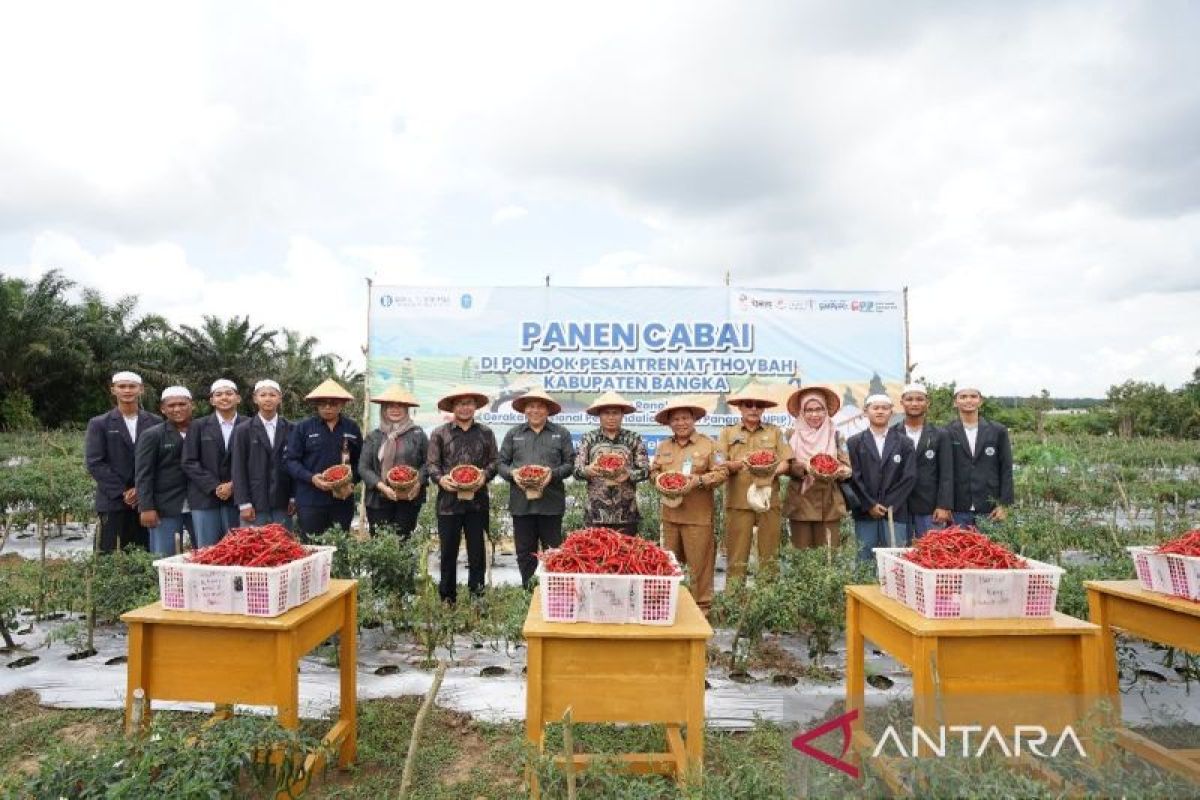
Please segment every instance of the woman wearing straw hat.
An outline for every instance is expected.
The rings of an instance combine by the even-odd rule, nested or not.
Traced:
[[[425,499],[426,465],[428,438],[424,430],[415,424],[410,415],[410,408],[420,406],[413,394],[398,386],[393,386],[370,400],[380,405],[380,426],[367,435],[357,464],[365,487],[365,506],[369,530],[373,537],[379,528],[389,528],[406,540],[415,529],[418,516]],[[386,477],[393,468],[403,464],[416,470],[418,479],[408,490],[399,490],[390,485]]]
[[[589,526],[603,526],[631,535],[637,535],[640,518],[637,503],[636,485],[649,476],[649,461],[646,445],[638,433],[622,426],[624,415],[636,411],[636,407],[616,392],[604,392],[586,410],[587,415],[599,418],[599,427],[584,434],[575,458],[575,478],[588,482],[584,511],[584,525]],[[617,455],[623,460],[623,467],[614,474],[602,475],[594,464],[601,455]]]
[[[848,512],[838,482],[850,479],[852,471],[844,440],[833,424],[832,417],[840,409],[840,401],[834,390],[821,386],[811,386],[796,391],[788,398],[787,409],[796,421],[790,441],[793,452],[793,460],[789,472],[791,478],[784,503],[784,514],[788,519],[792,545],[801,549],[823,546],[838,547],[840,519]],[[819,454],[831,456],[838,461],[839,467],[831,479],[819,477],[807,469],[809,460]]]
[[[715,564],[714,503],[713,490],[726,480],[727,473],[723,466],[718,466],[715,444],[708,437],[696,432],[694,423],[707,414],[707,409],[693,396],[671,399],[655,416],[656,421],[671,428],[673,435],[660,442],[651,467],[651,477],[656,479],[662,472],[679,472],[689,477],[681,503],[674,507],[664,501],[661,508],[663,546],[673,551],[680,563],[688,568],[697,605],[707,615],[713,597],[713,579]]]
[[[292,426],[285,454],[285,465],[295,482],[298,528],[302,538],[324,532],[337,525],[348,531],[351,526],[354,512],[353,483],[358,481],[357,467],[362,445],[360,426],[340,412],[354,396],[334,380],[328,378],[304,398],[313,405],[316,413]],[[322,471],[339,464],[350,466],[352,472],[351,483],[340,489],[321,478]]]
[[[507,432],[499,452],[498,471],[501,477],[510,482],[509,507],[512,515],[515,549],[523,586],[528,587],[537,568],[536,551],[560,546],[562,542],[562,522],[565,509],[565,493],[564,480],[574,471],[574,450],[570,433],[565,427],[550,421],[549,417],[561,412],[561,405],[540,388],[535,388],[512,401],[513,410],[525,414],[526,422],[513,427]],[[538,485],[518,485],[516,471],[528,464],[547,468]]]
[[[793,454],[786,433],[776,426],[762,421],[762,412],[779,404],[769,396],[769,387],[759,383],[750,383],[726,400],[727,404],[737,408],[742,417],[741,422],[723,428],[718,436],[717,449],[730,476],[725,492],[725,541],[729,579],[740,579],[745,577],[754,531],[757,527],[757,545],[760,570],[772,569],[777,554],[781,532],[779,476],[786,473]],[[744,459],[757,451],[770,451],[777,462],[771,475],[754,475]]]
[[[475,420],[476,411],[488,404],[488,396],[474,389],[459,385],[438,400],[437,409],[453,414],[453,418],[433,431],[430,437],[427,462],[429,480],[438,483],[437,518],[440,547],[440,570],[439,595],[444,602],[455,602],[457,598],[457,558],[464,533],[467,541],[468,569],[468,588],[473,595],[483,594],[486,565],[485,534],[489,519],[490,503],[487,485],[497,474],[498,451],[495,436],[491,429]],[[452,469],[463,464],[476,467],[483,472],[482,483],[465,497],[460,497],[461,489],[451,478]]]

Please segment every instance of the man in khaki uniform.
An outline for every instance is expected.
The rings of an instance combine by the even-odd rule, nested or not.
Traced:
[[[763,411],[779,404],[770,398],[768,388],[760,383],[751,383],[727,400],[728,405],[736,407],[742,416],[742,422],[721,429],[717,444],[717,450],[729,475],[729,484],[725,491],[725,538],[729,580],[744,579],[754,530],[757,526],[757,544],[760,570],[772,569],[777,555],[781,532],[779,476],[787,472],[793,454],[786,435],[778,426],[762,423]],[[757,477],[747,468],[746,457],[760,449],[773,452],[778,462],[770,479]],[[749,496],[750,489],[755,489],[759,495],[757,508]]]
[[[651,467],[651,476],[654,480],[663,472],[681,472],[689,477],[686,493],[677,507],[661,505],[663,543],[690,572],[692,589],[697,605],[707,615],[713,596],[713,578],[715,565],[714,504],[713,489],[725,481],[727,473],[717,462],[715,445],[711,439],[695,431],[695,423],[708,412],[691,397],[673,399],[655,415],[656,422],[671,427],[673,436],[660,442]]]

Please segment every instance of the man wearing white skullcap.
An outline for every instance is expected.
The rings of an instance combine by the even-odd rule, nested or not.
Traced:
[[[182,545],[177,539],[185,530],[192,531],[192,527],[187,499],[188,480],[182,469],[182,449],[192,420],[193,403],[190,391],[180,385],[165,388],[160,397],[160,408],[166,420],[164,424],[152,428],[139,438],[136,445],[135,475],[140,523],[149,530],[149,544],[151,552],[165,556],[175,555]]]
[[[908,498],[916,478],[913,444],[903,433],[889,426],[894,405],[887,394],[873,394],[867,398],[864,405],[870,428],[850,436],[847,445],[852,466],[852,481],[862,505],[853,512],[859,561],[869,562],[874,560],[874,547],[900,547],[907,541],[908,515]]]
[[[908,437],[915,447],[916,483],[909,497],[908,508],[911,524],[909,530],[909,543],[935,527],[941,527],[952,522],[953,492],[953,460],[950,438],[943,430],[927,423],[929,400],[925,386],[919,383],[910,383],[903,388],[901,398],[905,419],[893,426]]]
[[[98,550],[107,553],[130,544],[146,549],[148,533],[140,524],[136,509],[138,500],[135,482],[135,442],[145,432],[162,422],[161,418],[140,408],[140,399],[144,390],[141,377],[134,372],[120,371],[112,376],[110,392],[116,401],[116,408],[89,420],[85,437],[85,464],[96,483],[95,508],[99,515]]]
[[[295,511],[293,480],[283,464],[283,452],[293,425],[278,412],[282,399],[280,386],[275,380],[263,379],[255,383],[253,399],[258,411],[246,424],[239,426],[233,437],[231,459],[234,500],[243,523],[258,525],[277,523],[291,528],[291,517]]]
[[[1007,429],[1001,424],[981,418],[979,414],[983,399],[978,383],[966,382],[956,385],[954,401],[958,416],[946,429],[951,439],[954,475],[954,523],[961,525],[975,525],[978,517],[985,516],[994,521],[1003,521],[1006,517],[1006,507],[1014,501],[1011,445]]]
[[[240,398],[236,384],[227,379],[218,379],[211,384],[209,398],[213,413],[196,420],[184,442],[182,466],[189,479],[188,500],[191,510],[198,548],[217,544],[229,530],[238,525],[238,511],[234,502],[231,469],[230,442],[236,427],[248,420],[237,411]]]

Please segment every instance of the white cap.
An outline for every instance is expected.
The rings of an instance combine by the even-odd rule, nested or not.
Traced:
[[[130,382],[139,384],[143,383],[142,379],[138,374],[131,371],[120,371],[112,375],[111,381],[112,385],[121,382]]]
[[[272,389],[281,394],[282,393],[280,385],[276,381],[268,379],[264,379],[256,382],[254,388],[254,392],[256,393],[261,389],[267,388]]]
[[[215,381],[211,384],[210,391],[210,395],[221,389],[230,389],[237,393],[237,386],[233,381],[221,378]]]
[[[909,383],[904,386],[901,393],[901,396],[911,393],[917,393],[923,395],[928,396],[928,392],[925,386],[920,383]]]
[[[978,383],[969,382],[956,383],[954,394],[955,398],[960,393],[964,391],[974,391],[982,395],[982,391]]]
[[[885,404],[889,407],[893,405],[892,399],[887,394],[877,393],[867,397],[864,403],[864,408],[868,408],[874,404]]]
[[[164,401],[171,398],[181,397],[191,400],[192,396],[190,392],[186,387],[178,385],[174,385],[165,388],[160,395],[160,400]]]

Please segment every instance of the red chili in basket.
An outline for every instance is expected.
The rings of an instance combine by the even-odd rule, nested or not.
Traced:
[[[753,466],[768,466],[778,463],[774,452],[769,450],[758,450],[748,455],[745,460],[748,465]]]
[[[840,465],[837,459],[827,454],[819,453],[810,458],[809,463],[809,467],[812,472],[822,476],[832,476],[838,471]]]
[[[549,472],[549,468],[542,465],[535,465],[531,464],[520,467],[515,472],[515,476],[518,482],[538,482],[542,480],[545,474]]]
[[[940,530],[930,531],[915,542],[913,548],[901,556],[905,559],[929,569],[1028,569],[1028,562],[1005,547],[994,542],[973,528],[953,526]]]
[[[392,483],[410,483],[418,479],[418,473],[413,467],[406,465],[398,465],[391,468],[386,475],[386,479]]]
[[[450,477],[453,482],[461,486],[469,486],[479,482],[483,475],[482,470],[473,465],[461,465],[453,468],[450,473]]]
[[[328,482],[335,482],[343,480],[351,474],[351,470],[349,466],[345,465],[335,465],[328,468],[321,473],[322,479]]]
[[[1187,532],[1158,546],[1154,552],[1161,554],[1170,554],[1191,557],[1200,557],[1200,529],[1196,529]]]
[[[629,536],[607,528],[592,527],[570,533],[559,548],[537,554],[547,572],[564,573],[642,575],[668,576],[681,574],[666,551],[649,541],[635,536]]]
[[[307,556],[312,552],[296,541],[283,525],[273,523],[265,526],[233,529],[216,545],[193,551],[188,557],[189,562],[200,564],[222,566],[276,567]]]
[[[595,459],[595,466],[604,471],[616,471],[624,468],[626,461],[625,456],[615,453],[607,453],[599,456]]]
[[[656,485],[661,489],[671,492],[677,492],[681,490],[687,485],[688,477],[678,472],[664,472],[657,477],[656,481]]]

